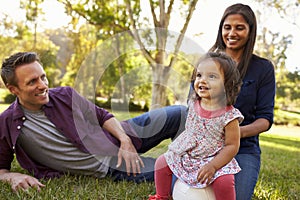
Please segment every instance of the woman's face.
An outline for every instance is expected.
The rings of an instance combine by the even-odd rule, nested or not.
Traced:
[[[222,28],[222,37],[225,44],[227,50],[236,51],[244,50],[243,49],[247,42],[249,37],[250,28],[248,23],[247,23],[242,15],[238,14],[231,14],[226,17]]]

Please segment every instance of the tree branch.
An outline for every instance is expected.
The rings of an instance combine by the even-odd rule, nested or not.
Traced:
[[[174,53],[176,55],[174,56],[173,56],[169,65],[170,69],[174,65],[177,59],[177,55],[179,51],[179,49],[181,45],[185,34],[189,23],[192,17],[192,15],[195,9],[196,5],[198,1],[199,0],[192,0],[189,6],[189,12],[188,14],[184,25],[180,32],[181,33],[177,40]]]
[[[146,59],[151,66],[152,67],[154,67],[156,64],[155,60],[153,59],[151,55],[146,49],[143,43],[142,42],[137,30],[136,25],[136,23],[133,17],[133,13],[131,7],[130,0],[126,0],[127,12],[128,10],[130,20],[132,27],[133,30],[131,31],[130,29],[130,31],[140,47],[141,50],[143,55],[144,55]]]
[[[166,17],[167,18],[166,21],[166,27],[170,26],[169,25],[170,18],[170,14],[171,14],[174,3],[174,0],[170,0],[170,2],[167,10]]]
[[[153,1],[149,0],[149,1],[151,12],[153,19],[154,25],[155,27],[159,26],[159,21],[157,20],[157,16],[156,15],[154,6]]]

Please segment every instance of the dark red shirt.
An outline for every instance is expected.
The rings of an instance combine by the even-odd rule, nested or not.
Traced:
[[[57,88],[49,89],[49,102],[41,108],[47,117],[56,127],[66,137],[76,146],[82,151],[98,155],[114,156],[118,154],[119,141],[108,132],[101,128],[105,121],[113,117],[113,115],[104,109],[97,106],[80,95],[73,89],[70,87],[59,87]],[[13,159],[14,159],[14,153],[20,165],[38,178],[43,178],[56,177],[61,175],[61,172],[52,169],[42,165],[31,159],[17,142],[18,136],[22,134],[21,129],[26,118],[17,99],[9,108],[2,113],[0,117],[0,169],[6,169],[10,170]],[[137,150],[140,146],[141,142],[136,136],[135,132],[127,122],[120,122],[125,131],[131,138]]]

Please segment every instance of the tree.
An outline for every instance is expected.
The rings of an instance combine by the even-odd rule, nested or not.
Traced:
[[[180,32],[181,32],[177,40],[173,54],[170,59],[168,58],[166,48],[167,41],[169,34],[168,29],[174,4],[174,0],[169,1],[169,5],[166,7],[166,1],[162,0],[156,1],[149,1],[152,17],[154,24],[156,36],[156,50],[153,55],[146,49],[144,44],[141,41],[140,37],[137,33],[136,21],[131,10],[130,0],[127,0],[126,3],[129,14],[130,23],[132,28],[134,37],[138,42],[141,47],[142,52],[144,56],[149,63],[152,69],[153,73],[152,100],[152,105],[156,105],[163,106],[167,103],[165,83],[169,80],[169,71],[174,65],[177,59],[177,55],[182,42],[189,23],[196,6],[198,0],[191,1],[188,6],[186,18],[185,22]],[[185,4],[188,2],[184,1],[181,3]],[[160,10],[157,12],[155,11]]]
[[[26,10],[26,18],[29,22],[33,23],[34,28],[34,34],[33,49],[37,48],[36,47],[37,41],[37,32],[38,20],[39,16],[43,14],[43,12],[40,6],[44,1],[45,0],[21,0],[20,2],[20,6],[21,8]]]
[[[166,106],[167,102],[167,97],[166,86],[169,79],[171,68],[175,65],[184,36],[198,0],[186,1],[188,0],[176,1],[172,0],[168,1],[162,0],[149,0],[149,9],[152,18],[146,15],[147,20],[143,19],[142,10],[140,1],[118,0],[110,0],[106,1],[98,0],[81,1],[69,0],[58,0],[64,4],[69,14],[73,16],[74,21],[78,21],[79,17],[83,18],[90,24],[98,28],[100,34],[99,39],[105,39],[118,33],[128,31],[139,45],[143,55],[151,67],[152,71],[152,105]],[[171,18],[171,14],[175,5],[182,8],[185,14],[183,17],[185,20],[181,29],[180,34],[171,34],[169,30],[168,31]],[[147,21],[153,24],[152,30],[144,31],[140,31],[145,25]],[[168,40],[172,40],[174,44],[174,52],[168,52],[167,50]],[[148,48],[150,43],[155,44],[155,49]],[[151,35],[154,30],[155,39]],[[147,41],[144,36],[149,36]],[[178,40],[174,40],[175,35]]]
[[[276,108],[287,110],[296,110],[296,108],[299,108],[300,99],[299,88],[300,80],[299,71],[291,72],[287,70],[285,65],[286,55],[286,51],[289,45],[292,44],[292,35],[281,35],[278,33],[274,33],[264,27],[262,31],[262,34],[257,37],[256,53],[273,61],[275,67],[276,77]],[[299,0],[286,1],[280,0],[282,1],[263,0],[265,1],[260,1],[264,6],[261,7],[274,8],[277,10],[281,17],[285,19],[292,24],[297,25],[294,20],[296,15],[299,14]],[[257,15],[259,21],[261,15],[259,11]],[[300,66],[295,66],[296,69]]]
[[[95,63],[89,65],[95,67],[91,68],[90,67],[90,71],[82,71],[80,75],[85,77],[84,79],[85,81],[76,86],[74,86],[76,75],[77,77],[79,68],[82,64],[90,52],[97,46],[98,42],[96,37],[97,31],[96,27],[89,25],[86,26],[82,26],[76,31],[69,31],[68,36],[71,38],[72,42],[73,51],[70,59],[67,65],[66,69],[66,73],[63,78],[62,85],[71,85],[75,87],[80,93],[88,98],[88,93],[89,89],[93,88],[95,84],[95,80],[94,80],[92,75],[96,69],[94,68],[98,65]]]
[[[262,7],[275,8],[280,16],[285,19],[290,23],[295,25],[299,28],[300,28],[299,25],[297,25],[295,20],[297,19],[296,16],[298,16],[300,11],[299,9],[300,1],[300,0],[288,0],[290,1],[282,0],[256,0],[259,2],[264,6]]]
[[[51,42],[47,36],[43,33],[36,32],[38,13],[42,15],[42,10],[40,10],[38,5],[44,1],[38,0],[34,1],[21,1],[21,8],[26,9],[26,17],[23,18],[29,21],[34,22],[34,27],[33,29],[22,19],[13,20],[7,15],[0,16],[0,37],[1,53],[0,51],[1,58],[5,58],[10,55],[17,52],[22,51],[34,51],[38,53],[49,78],[49,83],[50,87],[56,86],[57,80],[60,74],[60,71],[57,66],[58,64],[56,61],[57,46]],[[37,43],[37,37],[44,38]]]

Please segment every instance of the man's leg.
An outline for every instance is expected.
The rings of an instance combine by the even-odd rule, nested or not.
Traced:
[[[154,167],[156,159],[154,158],[149,157],[145,157],[141,156],[142,161],[143,160],[145,167],[141,167],[141,173],[136,174],[136,176],[133,176],[133,174],[127,175],[125,162],[122,162],[122,165],[118,168],[115,167],[117,163],[117,157],[113,157],[110,163],[111,168],[110,166],[107,176],[109,176],[115,181],[122,181],[124,180],[129,181],[133,181],[137,183],[139,183],[147,181],[153,182],[154,180]]]
[[[140,153],[144,153],[157,145],[162,141],[169,138],[173,139],[184,130],[187,112],[187,107],[183,106],[176,105],[174,106],[169,106],[158,109],[156,109],[129,120],[128,120],[130,124],[137,134],[142,141],[142,147],[136,150]]]
[[[184,130],[187,112],[187,107],[183,106],[169,106],[158,109],[153,110],[136,117],[128,120],[128,121],[131,126],[135,131],[142,142],[141,148],[137,149],[137,153],[143,153],[149,150],[157,145],[162,141],[169,138],[173,139]],[[111,166],[107,175],[112,177],[113,180],[118,181],[122,180],[133,181],[138,183],[146,181],[154,181],[154,170],[155,158],[145,157],[141,156],[145,166],[141,168],[141,173],[134,176],[132,174],[128,177],[126,170],[125,162],[122,162],[122,166],[116,169],[115,167],[117,163],[117,157],[113,157],[110,163],[110,167]]]
[[[239,200],[251,200],[254,190],[256,183],[258,179],[260,168],[260,155],[258,154],[239,154],[235,156],[235,157],[240,166],[242,170],[239,173],[235,174],[235,179],[236,199]]]

